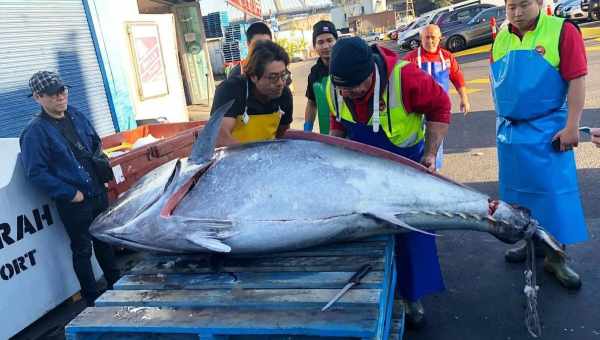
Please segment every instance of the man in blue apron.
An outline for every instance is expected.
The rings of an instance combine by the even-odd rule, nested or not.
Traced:
[[[587,70],[584,44],[577,27],[568,21],[541,13],[542,0],[506,0],[506,9],[509,25],[500,31],[493,45],[490,76],[497,115],[497,144],[498,150],[500,195],[503,200],[530,209],[539,223],[565,245],[585,241],[588,237],[578,189],[573,149],[579,142],[578,128],[585,97],[585,77]],[[576,290],[582,285],[579,275],[569,267],[564,258],[546,250],[544,269],[554,275],[563,286]],[[525,261],[525,250],[522,246],[506,252],[506,260],[510,262]]]
[[[453,54],[449,51],[440,47],[440,43],[442,35],[440,28],[434,24],[425,26],[420,34],[421,42],[420,47],[408,53],[404,56],[404,60],[417,64],[419,68],[431,75],[447,93],[451,81],[460,97],[460,110],[466,115],[470,110],[470,103],[468,97],[463,74],[461,69]],[[443,144],[439,150],[436,159],[436,168],[441,170],[443,159]]]
[[[450,120],[450,101],[444,90],[428,75],[418,69],[415,65],[399,59],[394,52],[376,45],[369,47],[364,40],[357,37],[339,40],[333,47],[330,64],[330,73],[325,92],[331,117],[330,124],[330,134],[381,148],[419,162],[435,172],[435,157],[441,143],[447,132]],[[442,291],[444,287],[434,237],[410,232],[397,237],[398,292],[406,302],[408,325],[417,328],[424,324],[424,310],[420,300],[425,295]]]

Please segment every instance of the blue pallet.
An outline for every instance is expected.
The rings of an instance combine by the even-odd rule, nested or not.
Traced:
[[[113,290],[105,292],[96,302],[96,307],[88,308],[66,326],[66,340],[107,339],[248,339],[293,339],[297,340],[330,338],[359,339],[402,339],[404,321],[402,304],[394,303],[394,289],[396,278],[393,238],[387,237],[340,244],[335,244],[292,252],[246,256],[229,256],[219,261],[221,273],[214,273],[210,264],[215,261],[204,255],[149,255],[116,283]],[[341,289],[356,269],[368,262],[373,268],[360,285],[353,288],[326,312],[320,312],[321,307]]]

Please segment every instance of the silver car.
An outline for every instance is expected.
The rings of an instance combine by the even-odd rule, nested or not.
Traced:
[[[572,20],[587,20],[589,16],[588,12],[582,9],[581,0],[573,0],[571,1],[566,1],[559,3],[555,6],[554,12],[555,16],[564,18]]]

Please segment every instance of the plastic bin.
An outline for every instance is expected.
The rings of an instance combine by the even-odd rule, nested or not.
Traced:
[[[206,122],[202,121],[184,123],[172,123],[145,125],[132,130],[122,132],[102,138],[104,151],[109,155],[115,178],[108,186],[109,200],[113,201],[122,193],[126,191],[140,178],[150,171],[167,162],[174,159],[188,156],[195,141],[200,131]],[[150,135],[160,140],[134,149],[130,147],[139,139]],[[116,150],[125,153],[114,156]]]

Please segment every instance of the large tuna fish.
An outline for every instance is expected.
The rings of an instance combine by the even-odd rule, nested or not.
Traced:
[[[288,139],[246,144],[214,150],[216,138],[224,112],[229,108],[230,103],[213,115],[195,144],[189,158],[171,161],[147,174],[92,224],[91,233],[101,240],[133,248],[165,252],[191,253],[198,252],[242,253],[270,252],[299,249],[326,243],[362,238],[375,235],[402,233],[418,230],[422,232],[450,229],[465,229],[488,232],[507,244],[536,237],[558,252],[563,252],[553,238],[542,230],[526,210],[513,207],[441,176],[430,173],[421,165],[383,150],[343,139],[299,132],[288,133]],[[530,271],[525,291],[528,297],[528,328],[533,335],[539,334],[539,323],[535,309],[535,271]]]
[[[558,251],[559,247],[537,224],[526,211],[489,198],[481,193],[440,176],[429,173],[419,164],[380,149],[338,138],[302,133],[290,133],[290,139],[245,144],[233,147],[214,149],[220,122],[227,107],[223,107],[211,118],[194,146],[190,157],[169,162],[147,174],[92,224],[91,233],[101,240],[134,248],[168,252],[211,252],[242,253],[267,252],[300,249],[320,244],[384,234],[451,229],[468,229],[488,232],[504,242],[513,243],[536,235]]]

